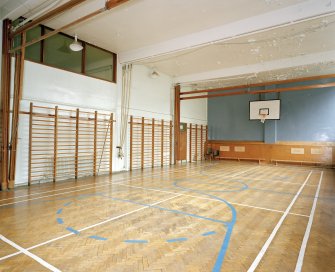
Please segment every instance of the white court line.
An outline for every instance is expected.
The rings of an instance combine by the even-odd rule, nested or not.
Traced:
[[[253,167],[247,170],[238,172],[232,175],[223,176],[226,177],[235,177],[248,172],[256,169],[260,167],[261,166],[255,166],[257,167]]]
[[[248,270],[248,272],[252,272],[255,271],[261,260],[265,254],[272,241],[277,233],[283,222],[289,213],[290,210],[299,196],[305,185],[308,181],[310,177],[313,172],[313,170],[311,170],[305,181],[300,188],[294,197],[282,216],[273,230],[271,234],[265,243],[260,251],[252,264]]]
[[[210,198],[197,196],[181,193],[177,193],[165,190],[150,188],[143,187],[139,186],[130,185],[122,184],[117,184],[118,186],[122,186],[140,189],[145,190],[161,192],[172,194],[176,194],[185,196],[193,198],[203,199],[212,201],[221,202],[221,203],[223,202],[219,200],[214,198]],[[234,205],[240,206],[247,207],[264,210],[274,212],[280,213],[284,213],[284,211],[256,206],[245,204],[230,202],[228,202]],[[304,217],[310,217],[307,215],[300,214],[294,213],[289,213],[290,215],[294,215]]]
[[[274,178],[275,179],[271,180],[272,182],[286,184],[284,183],[290,184],[301,185],[302,183],[291,182]],[[237,177],[240,179],[246,179],[252,181],[258,181],[269,182],[269,180],[265,179],[260,179],[249,177]],[[250,169],[245,171],[237,173],[233,175],[225,175],[222,177],[227,178],[236,177],[236,176],[249,171],[250,170],[254,170],[252,169]],[[210,174],[212,173],[207,174],[203,174],[206,176],[215,177],[222,176],[222,169],[221,171],[217,170],[218,173]],[[306,186],[310,186],[314,187],[318,185],[311,185],[307,184]],[[255,169],[260,166],[256,166],[254,169]],[[305,173],[309,171],[307,171],[302,172]],[[292,178],[291,175],[290,178]],[[204,172],[203,170],[202,172]],[[288,175],[290,175],[289,173]]]
[[[11,197],[13,198],[0,199],[0,201],[4,201],[9,200],[26,197],[30,197],[28,196],[43,194],[51,192],[62,191],[75,188],[79,188],[88,186],[92,186],[93,189],[94,187],[93,183],[89,184],[87,184],[72,186],[67,187],[63,188],[46,191],[33,193],[19,196]],[[139,178],[151,176],[150,175],[145,175],[139,174],[134,177],[128,177],[122,178],[118,180],[115,180],[115,182],[119,182],[124,181],[128,179],[135,179],[135,180]],[[113,175],[111,176],[104,176],[94,177],[100,179],[113,177]],[[99,182],[94,183],[96,184],[105,183],[110,183],[114,181],[101,181]],[[173,170],[169,170],[165,172],[171,173]],[[160,172],[159,174],[151,175],[152,176],[156,176],[161,174]],[[86,178],[91,178],[89,177],[83,177]]]
[[[278,183],[287,184],[285,183],[289,184],[302,185],[302,183],[290,182],[283,180],[275,179],[271,179],[271,182]],[[269,182],[269,180],[263,179],[252,178],[244,177],[239,177],[239,179],[246,179],[252,181],[258,181],[265,182]],[[308,186],[316,187],[318,185],[314,185],[312,184],[310,185],[308,184],[305,185]]]
[[[300,272],[302,269],[304,257],[311,230],[314,216],[320,190],[323,176],[323,172],[322,170],[321,175],[319,181],[318,187],[316,192],[312,207],[310,214],[310,216],[305,233],[302,243],[297,262],[295,270],[295,272]]]
[[[116,183],[107,183],[100,185],[91,187],[89,188],[85,188],[76,190],[68,191],[66,192],[49,195],[39,197],[23,200],[13,202],[2,204],[1,203],[0,207],[5,206],[13,205],[14,204],[26,202],[30,201],[35,200],[46,198],[56,196],[67,194],[75,192],[78,192],[93,189],[97,188],[104,187],[114,184],[118,184]]]
[[[311,171],[310,167],[311,169],[312,167],[312,171],[317,172],[321,172],[323,167],[315,166],[309,165],[311,166],[303,165],[304,166],[299,165],[291,166],[283,164],[277,165],[266,165],[273,168],[281,168],[285,169],[294,170],[294,172],[301,172],[303,173]],[[297,168],[306,168],[308,169],[303,169],[295,170]],[[317,169],[320,168],[322,169]]]
[[[13,197],[4,199],[0,199],[0,201],[3,201],[16,199],[26,197],[31,197],[29,196],[44,194],[52,192],[68,190],[69,189],[84,187],[88,186],[92,186],[92,182],[91,184],[79,185],[75,186],[71,186],[63,188],[52,190],[47,191],[39,192],[23,195]],[[97,182],[100,183],[104,183],[102,182]]]
[[[92,187],[85,188],[81,189],[64,192],[62,193],[52,194],[44,196],[17,201],[3,204],[0,204],[0,207],[5,206],[13,205],[14,204],[26,202],[30,201],[35,200],[46,198],[54,196],[62,195],[70,193],[88,190],[97,188],[104,187],[124,182],[130,179],[130,182],[133,181],[143,178],[149,177],[153,177],[161,175],[161,173],[153,175],[141,175],[135,178],[125,178],[113,183],[113,182],[110,181],[106,182],[99,182],[99,184],[102,183],[101,185],[92,185]],[[172,171],[168,171],[169,174]],[[82,186],[77,186],[80,187]]]
[[[5,206],[13,205],[14,204],[26,202],[50,197],[62,195],[75,192],[83,191],[96,188],[105,187],[109,185],[117,184],[128,180],[132,181],[143,178],[149,177],[153,177],[162,175],[162,173],[156,173],[158,174],[138,175],[135,178],[129,177],[124,178],[114,182],[114,183],[110,181],[104,182],[99,182],[97,183],[102,183],[102,185],[93,185],[90,187],[85,188],[76,190],[69,191],[62,193],[52,194],[44,196],[17,201],[3,204],[0,204],[0,207]],[[174,173],[175,171],[174,170],[176,169],[174,169],[170,170],[164,171],[164,173]],[[74,186],[74,188],[87,186],[89,185],[77,185],[79,186]],[[243,173],[249,171],[253,170],[254,168],[241,172]],[[52,190],[53,191],[66,190],[65,187],[64,189]],[[230,176],[225,176],[228,177],[233,177],[241,173],[237,173],[236,175]],[[14,198],[14,199],[19,198],[24,196],[19,196]],[[38,194],[43,194],[43,192],[39,193],[35,193]],[[29,195],[26,196],[29,197]]]
[[[19,250],[19,252],[24,254],[28,256],[33,259],[39,263],[43,266],[47,268],[51,271],[56,272],[60,272],[62,271],[58,269],[52,265],[45,261],[41,258],[25,249],[15,243],[7,238],[0,234],[0,239],[18,250]]]
[[[85,184],[83,185],[69,186],[69,187],[52,190],[42,192],[38,192],[19,196],[13,197],[12,198],[0,199],[0,202],[8,200],[16,199],[26,197],[31,197],[29,196],[44,194],[52,192],[62,191],[71,189],[75,188],[90,187],[86,189],[90,189],[98,187],[95,185],[89,184]],[[108,184],[112,183],[114,184],[130,179],[134,180],[145,177],[152,177],[157,176],[162,174],[160,173],[153,175],[152,174],[146,175],[136,175],[136,177],[128,177],[117,180],[113,183],[113,181],[97,182],[96,184],[104,183],[108,183]],[[181,168],[183,169],[177,168],[171,170],[165,171],[163,172],[165,173],[180,173],[186,171],[185,167]],[[240,173],[237,173],[233,175],[229,176],[226,176],[223,178],[232,177],[248,171],[253,169],[249,169]],[[21,202],[12,202],[10,203],[0,204],[0,208],[2,206],[6,206],[12,204],[19,203]],[[218,176],[223,174],[218,170],[216,171],[219,173],[210,175],[211,176]],[[239,178],[258,180],[262,181],[261,179],[257,179],[242,177]],[[30,198],[25,201],[27,201],[34,200],[40,198]],[[109,178],[106,176],[101,176],[97,178]],[[194,168],[199,168],[202,166],[198,166]],[[309,186],[317,186],[315,185],[306,185]],[[49,195],[47,196],[51,196],[53,195]],[[285,182],[288,183],[290,182]],[[73,192],[75,191],[70,191]]]
[[[121,218],[126,216],[151,207],[156,205],[170,200],[178,197],[181,195],[176,195],[169,198],[155,202],[146,206],[139,208],[123,214],[110,218],[100,222],[93,225],[88,226],[78,230],[80,232],[96,227]],[[73,232],[66,234],[52,239],[30,247],[23,250],[28,251],[53,242],[70,236],[75,235]],[[0,258],[0,261],[7,259],[25,252],[21,250],[19,252],[13,253]]]

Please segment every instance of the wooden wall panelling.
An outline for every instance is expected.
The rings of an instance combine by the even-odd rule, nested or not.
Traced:
[[[97,164],[97,120],[98,116],[97,115],[97,111],[95,111],[94,116],[94,141],[93,148],[94,146],[93,155],[93,176],[96,176],[97,172],[96,170]]]
[[[195,128],[195,161],[198,161],[198,142],[199,144],[198,137],[198,126],[196,123]]]
[[[192,162],[193,161],[192,152],[192,123],[190,123],[189,130],[189,162]]]
[[[30,184],[36,181],[53,181],[55,178],[55,173],[54,169],[55,161],[55,145],[54,141],[55,137],[55,113],[56,109],[54,108],[41,107],[32,105],[31,114],[31,126],[30,165]],[[28,185],[29,183],[29,172],[28,174]]]
[[[207,152],[208,135],[208,126],[206,126],[208,125],[204,126],[204,132],[203,130],[204,136],[204,137],[202,145],[204,147],[202,157],[203,155],[203,158],[204,160],[205,152]]]
[[[79,124],[80,112],[78,108],[76,110],[76,122],[75,139],[75,179],[79,178],[78,177],[78,165],[79,159],[78,161],[79,151]]]
[[[110,116],[110,124],[109,122],[110,130],[110,144],[109,165],[109,171],[110,175],[112,174],[113,166],[113,142],[114,126],[114,117],[113,112]]]
[[[95,155],[96,147],[97,141],[96,143],[95,128],[95,123],[98,124],[95,120],[95,112],[88,112],[80,111],[79,126],[78,153],[78,176],[94,175],[95,171]]]
[[[155,146],[155,166],[157,167],[162,165],[161,148],[162,131],[161,126],[161,124],[158,119],[155,126],[155,138],[154,142]]]
[[[130,164],[132,169],[140,168],[142,169],[150,167],[154,167],[168,165],[172,164],[172,121],[158,120],[151,118],[150,119],[142,117],[133,117],[130,131],[129,144],[131,148]]]
[[[133,116],[130,116],[130,136],[129,134],[130,142],[130,153],[129,168],[131,172],[132,170],[133,154]]]
[[[74,110],[44,107],[31,105],[30,111],[26,113],[30,115],[29,135],[30,133],[29,148],[28,183],[52,180],[57,180],[73,178],[103,173],[112,173],[112,158],[113,114],[100,114],[97,112],[85,112],[78,109]]]
[[[310,164],[334,165],[334,149],[335,143],[330,143],[286,142],[282,142],[274,144],[266,144],[261,142],[225,141],[208,141],[208,146],[211,146],[215,150],[220,150],[220,146],[229,146],[230,150],[228,151],[220,151],[220,157],[223,158],[248,159],[261,160],[269,163],[274,162],[285,163]],[[236,152],[235,147],[245,147],[245,152]],[[291,154],[295,151],[299,152],[300,150],[304,150],[303,154]]]
[[[144,117],[142,117],[141,120],[142,121],[141,124],[141,169],[145,168],[144,167]]]
[[[110,133],[113,131],[113,119],[112,114],[107,114],[99,113],[97,121],[97,174],[106,174],[111,172],[111,157],[112,153],[111,152],[112,138]]]
[[[161,120],[161,167],[163,167],[164,163],[164,120]]]
[[[172,143],[173,137],[173,122],[171,121],[170,120],[169,136],[170,141],[169,142],[169,148],[170,146],[169,152],[170,150],[169,157],[170,155],[169,164],[171,165],[173,163],[172,160],[173,154],[173,150],[172,146],[173,147]]]
[[[30,103],[29,118],[29,142],[28,159],[28,184],[30,187],[32,180],[32,171],[31,167],[32,163],[32,132],[33,114],[33,103]]]
[[[56,179],[59,180],[67,179],[76,177],[76,142],[77,138],[76,131],[76,119],[77,111],[58,108],[57,119],[58,119],[57,130],[57,160]]]
[[[203,125],[201,125],[200,132],[200,152],[201,156],[200,160],[203,160],[203,146],[204,148],[203,143]]]
[[[207,126],[195,124],[190,123],[188,129],[188,153],[189,151],[188,160],[190,162],[201,160],[203,160],[204,156],[204,149],[205,151],[204,145],[208,138],[208,135]]]
[[[56,181],[57,169],[57,137],[58,117],[58,106],[55,106],[54,119],[54,162],[53,175],[53,179],[54,183]]]
[[[152,161],[151,162],[151,167],[154,168],[155,152],[155,120],[156,119],[152,118],[152,133],[151,138],[152,136],[151,143],[152,154],[151,157]]]

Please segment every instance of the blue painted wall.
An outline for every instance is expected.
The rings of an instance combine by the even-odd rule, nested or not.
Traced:
[[[278,94],[281,101],[281,116],[279,121],[266,121],[264,125],[258,121],[249,121],[249,101],[261,99],[258,95],[231,96],[208,99],[208,117],[209,139],[216,140],[227,140],[264,141],[268,143],[273,143],[277,141],[330,141],[335,142],[335,88],[330,88],[326,89],[322,89],[306,91],[285,92]],[[273,86],[278,88],[301,85],[300,83]],[[270,99],[277,99],[272,95],[261,96],[263,100]],[[312,82],[313,84],[329,82],[331,80],[323,80],[316,82]]]
[[[281,99],[281,119],[277,124],[277,141],[330,141],[335,142],[335,88],[327,89],[323,89],[311,91],[303,91],[282,93],[280,97]]]
[[[259,100],[259,95],[239,95],[237,96],[230,96],[208,99],[208,117],[209,139],[224,140],[257,141],[263,141],[264,138],[263,125],[260,121],[249,121],[249,101]]]

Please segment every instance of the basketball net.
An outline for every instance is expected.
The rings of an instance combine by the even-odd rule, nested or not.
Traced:
[[[267,114],[258,114],[260,115],[260,119],[261,123],[265,123],[266,118]]]

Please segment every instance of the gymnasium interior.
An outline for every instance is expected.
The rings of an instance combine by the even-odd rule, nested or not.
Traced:
[[[0,169],[0,271],[22,272],[58,271],[123,271],[127,272],[222,271],[261,271],[330,272],[335,270],[335,0],[14,0],[0,0],[1,74],[0,116],[1,142]]]

